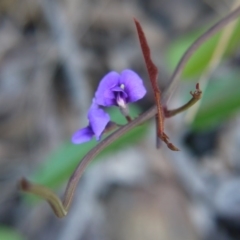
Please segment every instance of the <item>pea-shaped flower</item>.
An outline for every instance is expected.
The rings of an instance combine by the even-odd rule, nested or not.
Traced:
[[[112,106],[117,106],[121,108],[126,108],[127,103],[135,102],[144,97],[146,90],[143,84],[142,80],[134,71],[126,69],[119,74],[119,73],[113,71],[104,76],[99,85],[97,90],[95,94],[96,104],[107,107]]]
[[[72,142],[75,144],[80,144],[84,142],[90,141],[95,135],[96,139],[96,140],[100,140],[101,136],[103,133],[107,125],[110,121],[110,117],[104,110],[99,108],[96,104],[94,100],[88,112],[88,116],[89,124],[88,126],[77,131],[73,134],[72,138]]]

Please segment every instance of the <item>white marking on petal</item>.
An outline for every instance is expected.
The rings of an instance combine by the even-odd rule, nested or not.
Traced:
[[[123,98],[121,98],[118,94],[116,101],[119,107],[124,108],[126,108],[126,104]]]

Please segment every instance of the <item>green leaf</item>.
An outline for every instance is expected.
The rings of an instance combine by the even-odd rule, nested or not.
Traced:
[[[0,226],[0,239],[3,240],[23,240],[24,238],[17,232],[13,229],[5,226]]]
[[[197,76],[201,74],[203,70],[207,67],[218,43],[221,35],[221,31],[212,37],[207,41],[195,52],[186,65],[184,69],[182,77],[185,78],[192,78]],[[173,71],[178,62],[184,53],[187,49],[204,31],[203,30],[199,30],[191,33],[177,40],[170,44],[168,49],[166,53],[166,57],[170,72]],[[239,40],[240,38],[240,20],[239,20],[230,39],[224,55],[225,57],[234,52],[234,51],[240,44]]]
[[[235,112],[240,110],[240,89],[239,72],[235,73],[228,73],[210,81],[205,93],[204,92],[202,103],[199,110],[198,114],[196,116],[195,120],[192,124],[193,129],[196,130],[206,129],[221,124],[225,120],[234,114]]]
[[[75,168],[81,160],[87,153],[90,150],[98,143],[94,140],[80,145],[75,145],[68,141],[61,146],[48,157],[41,168],[40,166],[39,169],[31,178],[35,183],[43,184],[49,187],[56,187],[68,179],[71,175]],[[131,144],[135,143],[141,139],[145,134],[147,130],[147,124],[140,126],[127,133],[109,146],[96,157],[99,158],[99,157],[116,151]],[[109,113],[110,113],[112,121],[114,121],[120,124],[126,124],[125,118],[121,115],[119,110],[116,108],[112,108]],[[136,117],[139,113],[139,108],[137,108],[135,104],[130,107],[131,116]]]

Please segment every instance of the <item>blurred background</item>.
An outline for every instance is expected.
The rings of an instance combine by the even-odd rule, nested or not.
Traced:
[[[101,153],[86,170],[80,182],[69,213],[64,219],[57,219],[46,202],[19,192],[17,185],[20,178],[24,176],[32,181],[49,187],[62,197],[68,179],[83,156],[96,144],[95,140],[81,145],[72,145],[70,139],[73,132],[87,125],[87,112],[98,83],[105,74],[112,70],[119,72],[127,68],[133,69],[141,76],[148,91],[144,99],[131,106],[131,114],[134,118],[154,104],[152,93],[132,17],[137,18],[142,25],[149,43],[154,61],[159,69],[159,84],[162,90],[166,87],[169,77],[184,51],[205,30],[240,4],[239,0],[23,0],[0,0],[0,240],[7,240],[82,240],[211,240],[231,240],[240,239],[240,85],[239,77],[240,69],[240,21],[234,22],[204,44],[191,59],[185,68],[177,88],[167,106],[171,108],[179,107],[190,99],[190,91],[195,89],[195,85],[198,81],[204,92],[203,98],[198,106],[166,121],[166,131],[172,142],[182,151],[173,153],[163,144],[160,150],[155,150],[155,125],[153,120],[133,130],[112,144]],[[115,107],[109,111],[113,119],[124,125],[125,120]]]

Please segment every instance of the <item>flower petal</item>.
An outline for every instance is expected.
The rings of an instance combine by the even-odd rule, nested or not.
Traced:
[[[122,108],[126,108],[126,104],[128,97],[127,93],[125,92],[123,88],[116,86],[118,87],[114,87],[112,90],[115,94],[115,105]]]
[[[110,120],[110,116],[105,112],[101,109],[100,108],[96,109],[97,108],[93,108],[89,110],[88,115],[89,122],[93,132],[95,135],[97,140],[99,140],[101,135],[103,132],[107,124]]]
[[[116,101],[114,93],[111,91],[111,97],[112,95],[111,99],[109,96],[109,98],[105,98],[105,104],[102,106],[110,107],[111,106],[115,106],[116,105]]]
[[[125,90],[120,87],[117,86],[111,89],[113,90],[111,91],[116,92],[120,92],[122,96],[122,97],[127,98],[128,96],[126,92],[124,91]],[[115,97],[116,99],[116,94]]]
[[[104,106],[111,106],[114,101],[114,95],[112,91],[110,90],[114,87],[117,86],[119,82],[120,76],[117,72],[112,71],[106,75],[105,75],[101,81],[95,94],[96,103],[99,105]]]
[[[72,142],[75,144],[80,144],[84,142],[90,141],[91,139],[94,135],[94,134],[91,128],[89,126],[84,128],[83,128],[75,132],[72,137]]]
[[[130,102],[134,102],[142,98],[143,98],[146,93],[146,90],[143,84],[143,81],[134,71],[127,69],[123,71],[122,71],[120,79],[120,84],[124,84],[124,91],[127,93],[128,97],[127,101]]]

